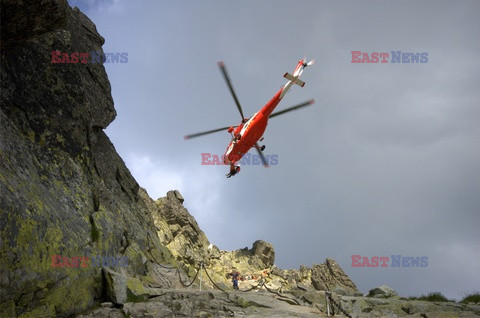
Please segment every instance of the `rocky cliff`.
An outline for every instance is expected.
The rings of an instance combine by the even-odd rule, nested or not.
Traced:
[[[145,275],[145,262],[160,262],[171,256],[158,237],[151,213],[139,192],[139,187],[103,130],[116,116],[107,76],[102,63],[51,64],[51,51],[72,52],[100,51],[104,40],[98,33],[93,23],[77,9],[71,9],[65,1],[38,1],[33,4],[15,1],[2,1],[0,150],[0,301],[2,308],[14,308],[17,314],[27,313],[35,317],[60,314],[68,315],[93,305],[103,297],[102,274],[97,266],[74,267],[81,257],[103,256],[112,258],[124,256],[130,258],[126,271],[130,276]],[[140,250],[145,258],[139,259]]]
[[[175,315],[186,316],[254,316],[315,317],[325,312],[325,289],[346,297],[358,297],[360,292],[334,260],[327,259],[324,264],[302,267],[298,270],[283,270],[274,266],[275,253],[272,245],[259,239],[252,247],[231,251],[221,251],[207,239],[195,220],[183,206],[184,199],[178,191],[171,191],[155,201],[137,183],[103,131],[116,116],[107,75],[102,63],[52,63],[51,51],[68,52],[102,52],[103,39],[92,22],[80,10],[70,8],[65,0],[40,0],[33,2],[1,0],[1,20],[0,179],[0,317],[68,317],[78,315],[89,317],[163,317]],[[240,271],[240,288],[253,293],[232,292],[229,273]],[[350,307],[365,311],[373,310],[366,304]]]

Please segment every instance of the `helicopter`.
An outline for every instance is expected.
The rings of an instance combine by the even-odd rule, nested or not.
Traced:
[[[265,145],[260,146],[258,142],[263,141],[262,137],[266,129],[269,119],[285,113],[305,107],[314,103],[313,99],[307,101],[274,113],[272,113],[281,100],[294,84],[304,88],[305,82],[300,79],[301,74],[306,67],[314,64],[314,60],[307,62],[305,58],[298,62],[293,72],[293,75],[287,72],[283,75],[288,81],[273,97],[269,102],[250,118],[245,118],[241,105],[235,92],[227,70],[223,61],[217,62],[220,69],[234,100],[241,117],[241,123],[237,126],[229,126],[187,135],[183,137],[186,140],[225,130],[231,134],[231,140],[224,155],[222,157],[225,164],[230,166],[230,170],[226,177],[229,178],[240,172],[240,166],[236,165],[241,159],[251,148],[255,148],[260,156],[262,163],[265,167],[269,166],[263,152]]]

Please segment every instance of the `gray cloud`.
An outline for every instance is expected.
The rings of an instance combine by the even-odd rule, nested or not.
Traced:
[[[186,199],[185,204],[213,243],[224,249],[234,249],[251,245],[257,238],[271,241],[277,250],[277,266],[297,268],[301,264],[310,265],[334,257],[364,292],[385,282],[405,296],[439,290],[448,297],[459,297],[459,292],[478,289],[480,261],[480,204],[479,91],[477,87],[480,80],[478,2],[403,1],[335,2],[301,1],[224,2],[106,1],[82,7],[106,39],[104,52],[128,52],[129,60],[127,64],[106,64],[118,116],[106,131],[139,182],[154,197],[163,196],[167,188],[179,188]],[[311,108],[273,119],[264,135],[267,154],[278,154],[279,164],[268,169],[258,166],[246,166],[235,178],[225,179],[226,167],[200,165],[202,151],[222,155],[228,143],[228,135],[223,133],[185,142],[181,137],[187,133],[238,123],[239,118],[216,64],[220,60],[225,60],[245,113],[252,114],[265,104],[284,82],[283,73],[292,70],[297,60],[305,56],[317,59],[316,65],[305,70],[303,78],[308,84],[303,88],[294,87],[278,109],[312,98],[317,102]],[[350,64],[352,49],[367,52],[428,52],[428,64]],[[351,254],[367,256],[429,256],[427,268],[351,268]]]

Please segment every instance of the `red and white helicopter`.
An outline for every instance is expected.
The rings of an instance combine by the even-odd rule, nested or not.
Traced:
[[[303,87],[306,83],[299,79],[304,69],[308,66],[313,65],[314,60],[307,62],[305,58],[298,62],[293,74],[285,73],[284,76],[288,81],[261,110],[248,119],[245,118],[240,104],[234,90],[225,66],[223,62],[217,62],[220,68],[242,118],[241,122],[237,127],[229,126],[184,136],[185,140],[224,130],[228,130],[232,137],[232,139],[228,146],[223,158],[225,164],[230,165],[230,171],[226,176],[228,178],[238,173],[241,168],[235,164],[254,146],[261,158],[264,166],[268,167],[267,160],[262,152],[265,148],[265,145],[259,146],[258,142],[263,140],[262,136],[268,124],[268,119],[285,113],[294,110],[310,105],[314,103],[313,99],[274,113],[271,113],[294,84]]]

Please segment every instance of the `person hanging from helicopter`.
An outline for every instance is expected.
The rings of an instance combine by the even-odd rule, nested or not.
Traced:
[[[226,174],[226,177],[229,178],[237,174],[241,170],[240,166],[230,165],[230,170],[228,174]]]

